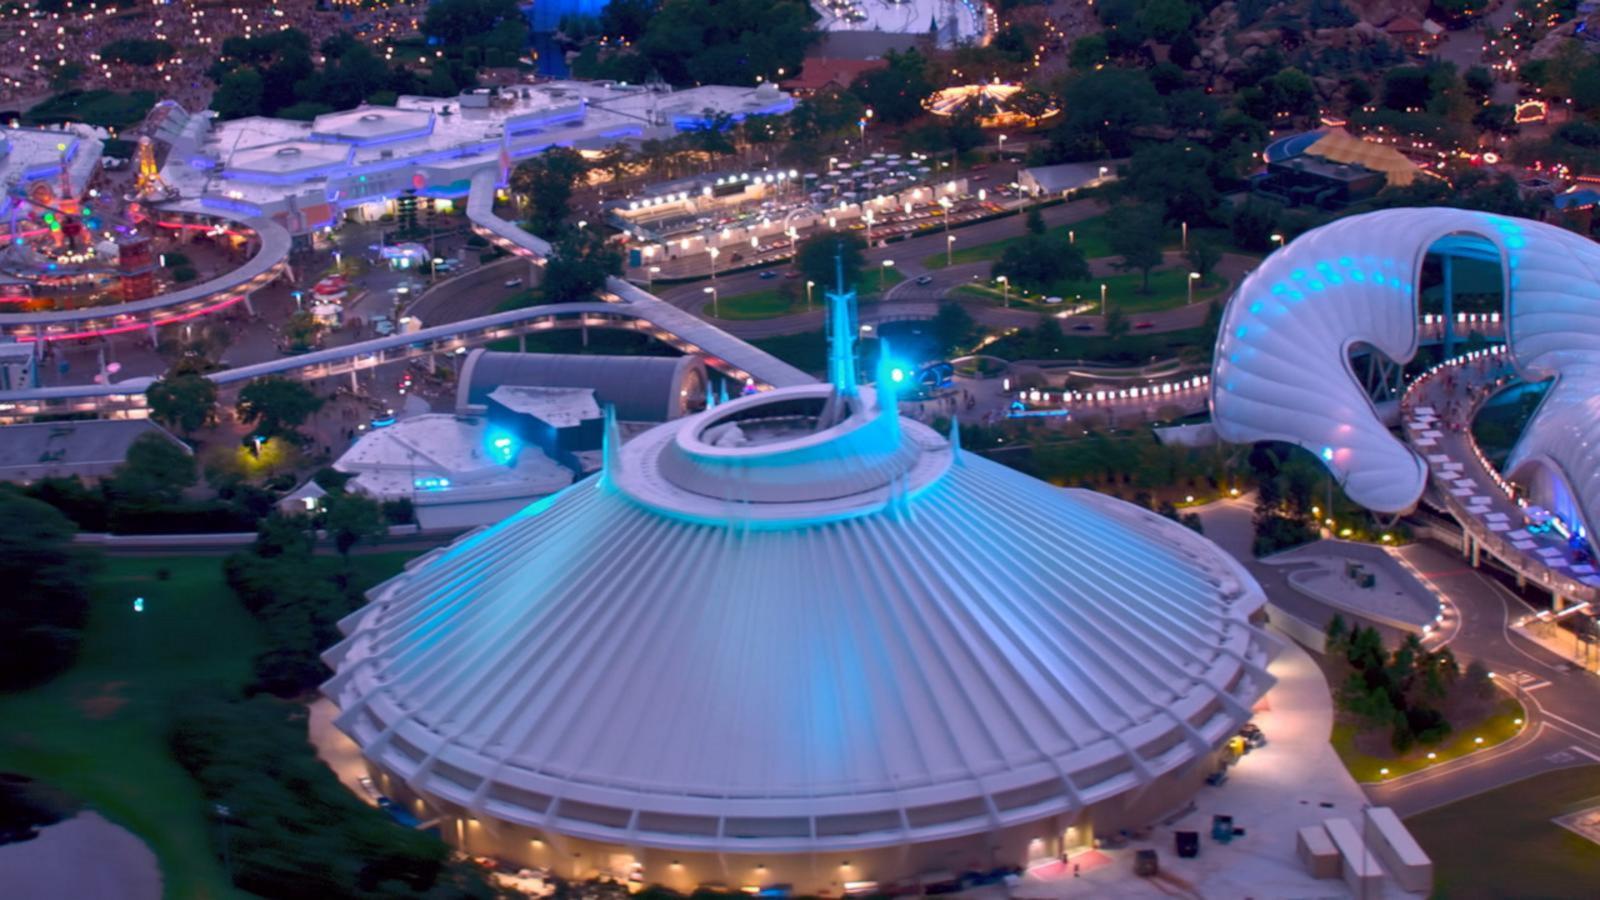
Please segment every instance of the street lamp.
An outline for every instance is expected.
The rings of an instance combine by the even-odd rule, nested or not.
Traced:
[[[1004,134],[1000,134],[997,139],[997,156],[1003,155],[1003,144],[1008,138],[1008,136]]]
[[[720,318],[718,301],[719,299],[717,289],[713,286],[703,287],[703,293],[707,293],[711,296],[713,307],[713,317]]]
[[[1274,233],[1270,235],[1271,241],[1281,247],[1284,242],[1284,236],[1280,233]]]
[[[947,267],[953,265],[953,244],[956,240],[956,236],[947,234]]]
[[[996,279],[1002,284],[1003,290],[1003,304],[1007,309],[1009,306],[1009,280],[1007,276],[1001,275]]]
[[[838,157],[829,157],[829,162],[828,160],[829,167],[828,172],[832,173],[838,161]]]
[[[1185,221],[1181,223],[1181,250],[1187,252],[1187,235],[1188,231],[1187,222]]]
[[[880,295],[884,291],[885,287],[886,271],[895,265],[893,259],[886,259],[882,261],[880,269]]]
[[[660,272],[661,267],[657,265],[652,265],[647,268],[647,290],[653,292],[653,277]]]
[[[710,277],[714,283],[716,274],[715,267],[717,258],[720,254],[720,250],[715,247],[709,247],[708,252],[710,259]]]
[[[806,283],[806,298],[807,310],[810,310],[812,303],[812,293],[816,283],[809,279]]]
[[[871,230],[874,223],[873,211],[869,208],[864,212],[864,218],[866,226],[866,241],[870,249],[872,242]]]
[[[1107,284],[1103,283],[1100,286],[1100,297],[1101,315],[1103,318],[1106,314],[1107,288]]]
[[[1202,277],[1200,273],[1192,271],[1188,273],[1187,284],[1188,297],[1187,298],[1187,304],[1192,304],[1194,301],[1194,283]]]

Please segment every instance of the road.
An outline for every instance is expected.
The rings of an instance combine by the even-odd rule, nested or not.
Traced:
[[[1600,762],[1600,724],[1594,713],[1600,706],[1600,680],[1509,629],[1509,621],[1533,611],[1493,577],[1470,567],[1457,551],[1429,542],[1420,542],[1395,551],[1455,608],[1456,628],[1446,642],[1463,666],[1479,659],[1529,709],[1528,725],[1523,734],[1495,748],[1385,783],[1362,785],[1375,804],[1392,806],[1402,818],[1550,770]],[[1206,535],[1245,564],[1276,607],[1319,627],[1326,624],[1333,611],[1289,586],[1287,575],[1294,567],[1265,565],[1255,560],[1250,550],[1252,497],[1215,502],[1199,509]],[[1379,628],[1391,644],[1398,637],[1392,630]]]
[[[915,303],[934,308],[957,287],[988,281],[992,261],[986,260],[929,269],[922,261],[946,250],[944,232],[935,232],[867,251],[868,269],[890,259],[904,280],[887,290],[885,304]],[[823,289],[819,285],[813,292],[814,308],[807,312],[760,320],[714,320],[725,331],[748,340],[819,330],[823,327]],[[979,324],[993,331],[1035,327],[1043,314],[1023,307],[1003,308],[974,297],[962,301]],[[1022,234],[1026,222],[1021,215],[992,220],[952,231],[958,238],[957,246],[978,246]],[[1198,304],[1135,316],[1138,323],[1151,323],[1140,331],[1157,333],[1194,328],[1204,323],[1209,304]],[[660,289],[659,294],[665,301],[705,318],[711,318],[710,279]],[[1103,214],[1107,207],[1096,199],[1062,203],[1042,211],[1047,227],[1062,227]],[[714,283],[721,298],[772,289],[783,281],[761,278],[762,271],[747,271],[717,278]],[[1215,271],[1236,285],[1260,262],[1254,257],[1231,253],[1223,255]],[[1070,330],[1088,335],[1104,334],[1104,318],[1098,314],[1071,317]],[[1105,276],[1117,273],[1113,259],[1091,260],[1092,275]],[[1180,264],[1184,258],[1179,251],[1166,251],[1164,265]],[[766,270],[782,273],[787,265]],[[926,284],[916,284],[924,275],[931,280]]]

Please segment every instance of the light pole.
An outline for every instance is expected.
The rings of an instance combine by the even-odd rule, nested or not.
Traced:
[[[838,161],[838,157],[829,157],[829,167],[828,169],[829,173],[832,173]]]
[[[865,131],[868,123],[874,114],[872,108],[867,108],[864,113],[863,117],[858,120],[858,124],[860,131],[860,137],[863,149],[865,151]]]
[[[874,222],[873,211],[869,208],[865,210],[864,217],[866,228],[866,241],[870,249],[872,243],[871,229]]]
[[[809,279],[806,283],[806,298],[807,310],[810,310],[812,303],[812,293],[816,283]]]
[[[1188,272],[1187,283],[1187,304],[1192,304],[1194,301],[1194,288],[1195,282],[1201,278],[1200,272]]]
[[[660,266],[652,265],[647,268],[647,291],[654,293],[653,292],[653,277],[660,272]]]
[[[713,286],[708,286],[703,289],[703,293],[710,294],[713,306],[713,317],[720,318],[718,301],[719,299],[717,289]]]
[[[720,250],[715,247],[709,247],[708,252],[710,259],[710,278],[714,283],[716,275],[715,267],[717,258],[720,254]]]
[[[953,235],[947,235],[946,237],[947,245],[947,267],[953,265],[953,244],[957,238]]]
[[[886,272],[895,265],[893,259],[886,259],[882,261],[880,269],[880,296],[885,288]]]
[[[788,230],[788,235],[790,238],[790,256],[793,258],[797,257],[797,246],[798,229],[792,226]]]
[[[1103,283],[1100,286],[1100,297],[1101,315],[1103,318],[1106,314],[1107,290],[1107,284]]]
[[[1270,237],[1271,241],[1281,248],[1283,246],[1285,238],[1281,233],[1273,233]]]
[[[1185,252],[1187,251],[1187,234],[1188,230],[1186,221],[1181,223],[1181,250]]]
[[[1009,308],[1009,280],[1007,276],[1001,275],[996,279],[1002,284],[1003,292],[1003,303],[1006,308]]]
[[[1004,143],[1008,138],[1008,136],[1004,134],[1000,134],[997,139],[997,157],[1003,155],[1003,147]]]

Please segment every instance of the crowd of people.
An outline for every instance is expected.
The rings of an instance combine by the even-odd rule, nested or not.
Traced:
[[[319,4],[317,0],[289,0],[235,5],[178,3],[154,6],[142,4],[124,9],[96,0],[68,2],[63,11],[48,13],[14,4],[0,18],[0,32],[7,46],[24,49],[0,66],[0,105],[22,110],[69,86],[76,89],[153,90],[194,112],[207,106],[213,87],[204,74],[217,61],[226,38],[256,36],[292,27],[306,33],[314,47],[343,30],[375,43],[415,33],[425,8],[425,0],[370,6],[363,4]],[[101,59],[102,48],[122,40],[160,40],[177,50],[170,60],[150,67]],[[60,78],[61,70],[75,65],[80,69],[75,79]]]

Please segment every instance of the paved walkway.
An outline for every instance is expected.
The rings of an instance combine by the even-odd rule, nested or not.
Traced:
[[[1298,829],[1338,816],[1358,822],[1368,801],[1328,743],[1334,714],[1328,687],[1319,669],[1306,651],[1284,637],[1286,648],[1268,669],[1279,680],[1258,705],[1254,719],[1269,740],[1265,746],[1248,754],[1231,769],[1228,781],[1219,788],[1203,787],[1195,798],[1195,809],[1168,825],[1158,824],[1147,839],[1123,848],[1086,854],[1094,863],[1075,878],[1069,868],[1049,867],[1032,871],[1011,894],[1018,898],[1066,898],[1089,897],[1147,898],[1326,898],[1351,896],[1341,881],[1313,879],[1306,874],[1294,851]],[[1213,814],[1229,814],[1247,834],[1224,846],[1209,838]],[[1143,879],[1132,874],[1134,852],[1150,846],[1160,854],[1161,879]],[[1174,851],[1174,830],[1200,831],[1201,851],[1195,859],[1178,859]],[[1382,897],[1406,896],[1388,882]]]
[[[162,877],[155,855],[138,837],[94,812],[86,812],[40,830],[40,836],[30,841],[0,846],[0,896],[38,900],[93,898],[97,900],[158,900],[162,895]]]
[[[1600,573],[1592,561],[1579,561],[1558,532],[1530,532],[1525,510],[1511,498],[1504,481],[1482,454],[1471,434],[1471,421],[1481,404],[1512,379],[1512,370],[1501,345],[1438,367],[1413,383],[1402,400],[1401,411],[1406,437],[1429,465],[1432,483],[1442,504],[1482,548],[1545,587],[1579,600],[1600,601]]]

